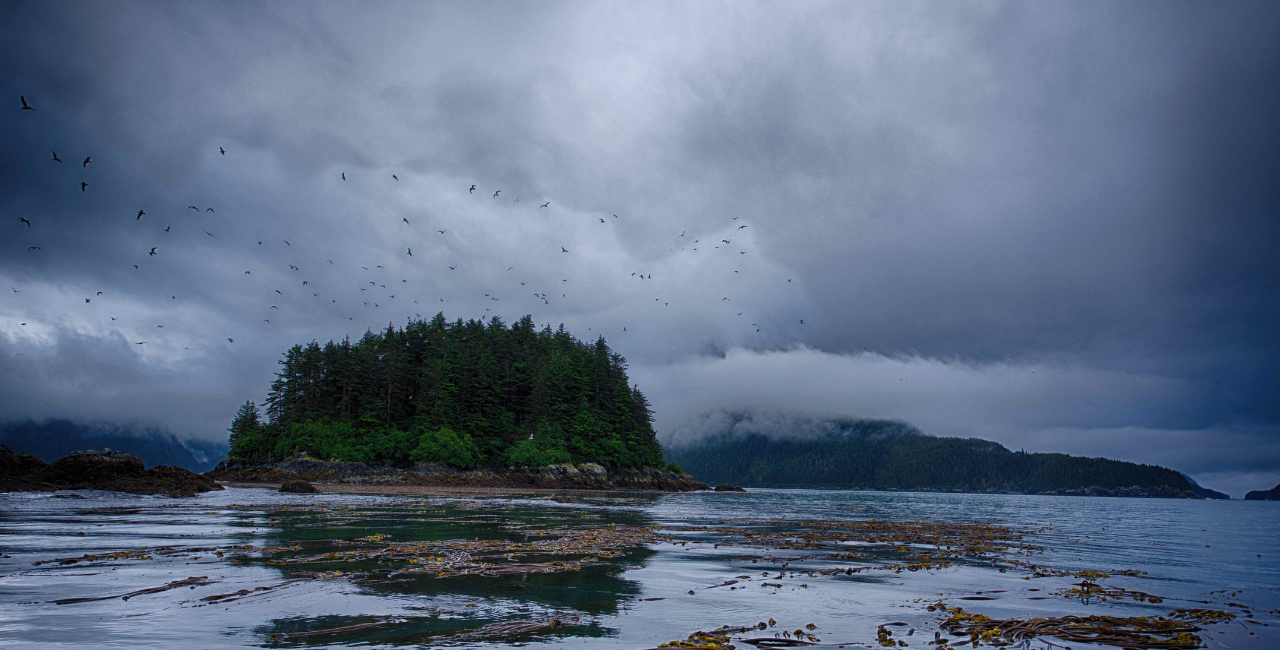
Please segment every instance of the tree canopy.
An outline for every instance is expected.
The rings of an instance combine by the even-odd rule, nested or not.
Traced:
[[[613,352],[602,337],[590,344],[576,339],[562,327],[537,329],[528,315],[507,327],[500,318],[448,322],[441,313],[429,320],[412,321],[398,329],[390,325],[381,333],[367,332],[361,340],[296,345],[285,352],[265,403],[266,423],[259,422],[255,404],[243,404],[232,425],[231,458],[277,460],[301,450],[317,458],[374,463],[441,462],[460,467],[533,466],[564,462],[593,462],[625,468],[663,465],[662,451],[652,427],[652,412],[642,392],[629,384],[625,358]]]

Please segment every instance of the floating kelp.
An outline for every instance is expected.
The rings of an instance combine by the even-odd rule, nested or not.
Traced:
[[[741,627],[725,626],[709,631],[698,631],[691,634],[686,639],[667,642],[659,644],[656,648],[677,648],[699,650],[734,650],[735,646],[729,643],[732,635],[757,630],[762,630],[766,627],[764,623],[760,623],[754,626]]]
[[[1084,580],[1068,588],[1054,592],[1061,597],[1072,599],[1079,599],[1083,603],[1088,604],[1092,601],[1103,602],[1110,600],[1118,600],[1129,599],[1140,602],[1147,602],[1155,604],[1162,603],[1163,598],[1139,591],[1101,585],[1095,582]]]
[[[964,643],[1000,645],[1016,643],[1044,636],[1056,638],[1067,642],[1090,643],[1137,650],[1188,650],[1202,646],[1202,640],[1195,633],[1203,629],[1189,622],[1191,615],[1186,614],[1174,618],[1154,617],[1066,616],[1054,618],[1010,619],[1001,620],[967,612],[957,606],[944,609],[950,616],[940,625],[941,629],[953,635],[970,637]],[[1191,610],[1174,610],[1184,612]]]
[[[502,638],[548,630],[553,630],[575,624],[579,621],[579,616],[570,616],[564,619],[556,618],[542,620],[526,619],[507,621],[489,624],[467,632],[454,634],[452,638],[462,640],[477,640],[491,638]]]
[[[119,598],[126,601],[137,596],[158,593],[181,587],[188,587],[193,588],[218,582],[217,580],[209,580],[207,576],[198,576],[171,582],[165,585],[133,591],[123,594],[93,597],[80,597],[60,599],[51,601],[59,605],[108,600]]]

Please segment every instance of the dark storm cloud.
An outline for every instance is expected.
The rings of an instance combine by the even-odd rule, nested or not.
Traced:
[[[1271,452],[1280,422],[1278,269],[1280,140],[1280,11],[1270,4],[891,4],[549,6],[293,3],[10,3],[0,29],[0,90],[16,104],[0,125],[0,279],[23,291],[0,301],[0,346],[10,358],[0,415],[127,416],[111,398],[75,400],[62,377],[99,377],[116,367],[129,391],[169,396],[139,400],[135,415],[206,436],[219,435],[235,402],[264,393],[277,354],[293,342],[353,335],[420,313],[562,321],[581,336],[607,335],[654,398],[663,432],[683,431],[705,414],[754,406],[802,415],[901,418],[931,433],[986,436],[1010,445],[1156,460],[1211,476],[1280,474]],[[16,110],[19,93],[36,102],[38,113]],[[37,357],[48,372],[20,371]]]

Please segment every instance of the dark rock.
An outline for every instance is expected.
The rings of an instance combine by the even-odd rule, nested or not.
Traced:
[[[745,488],[733,486],[728,484],[719,484],[714,489],[715,492],[746,492]]]
[[[172,496],[193,496],[197,493],[224,489],[212,479],[177,467],[161,466],[146,470],[141,459],[132,455],[107,449],[100,451],[76,451],[48,465],[27,454],[16,455],[7,447],[0,445],[0,491],[42,491],[90,489],[125,492],[137,494],[164,494]]]
[[[296,479],[286,481],[281,485],[280,492],[286,493],[309,494],[320,492],[312,484],[304,480]]]
[[[307,456],[276,462],[255,462],[233,459],[223,462],[205,476],[218,480],[248,483],[281,483],[295,478],[318,483],[365,485],[422,485],[496,487],[524,487],[545,489],[634,490],[676,492],[711,489],[686,474],[650,468],[634,469],[609,469],[595,463],[587,463],[577,466],[570,464],[514,468],[461,470],[444,464],[422,463],[409,467],[373,466],[362,463],[318,460]]]
[[[1273,501],[1280,501],[1280,485],[1268,490],[1261,490],[1251,491],[1246,494],[1244,500]]]

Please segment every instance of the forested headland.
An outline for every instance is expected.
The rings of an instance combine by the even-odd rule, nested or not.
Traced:
[[[1228,498],[1223,494],[1202,488],[1180,473],[1163,467],[1099,458],[1086,458],[1057,453],[1016,453],[993,441],[929,436],[900,422],[869,420],[829,422],[821,434],[802,437],[734,432],[743,416],[732,419],[724,431],[715,432],[681,446],[668,445],[666,455],[701,482],[767,487],[851,488],[905,490],[1080,494],[1146,496],[1197,496],[1207,498]]]
[[[449,322],[439,313],[433,318],[365,334],[361,340],[295,345],[286,352],[261,412],[252,400],[242,405],[231,426],[231,459],[277,461],[305,451],[312,458],[374,464],[443,463],[459,468],[533,467],[561,463],[597,463],[612,468],[666,468],[647,400],[637,387],[629,385],[625,358],[611,350],[602,336],[593,343],[579,341],[564,329],[536,328],[528,315],[508,327],[500,318]]]

